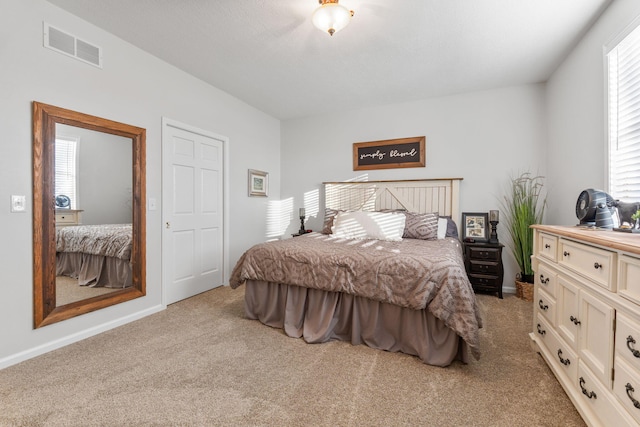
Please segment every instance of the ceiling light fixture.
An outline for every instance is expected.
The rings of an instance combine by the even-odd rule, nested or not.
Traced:
[[[339,31],[348,25],[354,13],[354,11],[338,4],[338,0],[318,0],[320,7],[316,9],[312,16],[312,22],[317,28],[324,32],[328,32],[330,36],[333,36],[335,32]]]

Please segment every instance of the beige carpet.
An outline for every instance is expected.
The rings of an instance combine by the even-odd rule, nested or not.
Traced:
[[[447,368],[426,366],[414,357],[338,342],[310,345],[301,340],[287,337],[280,331],[243,318],[243,287],[235,291],[225,286],[173,305],[165,311],[0,371],[0,426],[198,426],[221,425],[282,426],[387,426],[404,425],[439,426],[583,426],[583,422],[541,357],[530,349],[527,333],[531,324],[532,305],[507,294],[504,300],[488,295],[478,295],[485,319],[485,327],[481,332],[482,360],[465,365],[456,363]]]
[[[86,299],[120,290],[111,288],[82,286],[78,285],[78,280],[70,277],[62,276],[56,276],[56,306],[61,306],[69,303]]]

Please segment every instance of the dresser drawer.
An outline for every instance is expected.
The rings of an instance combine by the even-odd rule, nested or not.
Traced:
[[[562,274],[557,275],[557,291],[556,298],[557,306],[556,321],[555,325],[560,336],[577,350],[578,342],[579,326],[582,322],[580,316],[580,297],[581,287],[579,283],[575,283]]]
[[[467,254],[470,260],[481,260],[494,261],[496,262],[500,261],[501,253],[500,248],[491,248],[479,247],[467,246]]]
[[[559,240],[559,263],[564,266],[580,274],[606,289],[615,292],[616,286],[616,277],[614,273],[617,266],[616,253],[575,242],[562,239]]]
[[[620,255],[618,265],[618,293],[623,297],[637,304],[640,304],[640,259],[626,255]]]
[[[633,419],[620,407],[620,403],[616,402],[616,396],[598,381],[588,367],[580,361],[578,368],[578,377],[576,384],[580,392],[579,397],[580,402],[585,408],[589,408],[599,419],[600,425],[607,426],[632,426],[636,425]]]
[[[595,295],[583,290],[580,296],[580,311],[579,316],[581,323],[579,327],[579,356],[590,369],[597,379],[610,389],[612,377],[615,332],[615,309],[606,302],[600,299]]]
[[[542,290],[538,289],[537,299],[534,303],[536,312],[545,318],[549,321],[552,326],[556,324],[555,318],[556,308],[556,303],[555,299],[547,294]]]
[[[557,258],[558,238],[555,236],[541,232],[538,235],[538,255],[557,263]]]
[[[615,348],[617,356],[624,359],[634,368],[640,371],[640,324],[622,313],[618,312],[616,318]]]
[[[73,212],[68,212],[70,213],[56,213],[55,216],[55,220],[57,225],[66,225],[77,224],[78,222],[78,218],[77,213]]]
[[[536,313],[536,317],[535,328],[534,333],[550,352],[551,352],[557,341],[552,339],[552,327],[544,317],[540,313]]]
[[[543,263],[538,264],[538,270],[535,275],[535,280],[538,285],[540,289],[542,289],[551,296],[556,297],[556,286],[557,274],[550,269],[545,267]]]
[[[578,360],[577,353],[568,345],[567,345],[553,329],[548,329],[545,335],[547,337],[545,341],[547,345],[550,355],[553,364],[558,367],[568,378],[570,384],[575,384],[577,380],[578,364]]]
[[[479,274],[488,275],[498,275],[500,266],[497,262],[487,261],[470,260],[470,272]]]
[[[621,358],[616,357],[615,362],[615,369],[616,375],[613,388],[613,392],[619,401],[637,422],[640,423],[640,373],[634,369]]]

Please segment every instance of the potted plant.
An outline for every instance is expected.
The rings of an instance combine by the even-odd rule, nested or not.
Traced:
[[[632,225],[632,228],[636,228],[636,229],[640,228],[640,210],[637,210],[631,217],[631,219],[635,221],[635,224]]]
[[[531,263],[531,258],[533,251],[533,231],[530,227],[531,225],[541,223],[546,203],[546,199],[542,193],[544,177],[540,176],[533,176],[527,171],[510,179],[510,185],[505,194],[502,203],[508,233],[511,238],[510,248],[520,269],[520,273],[516,277],[516,290],[519,297],[531,301],[533,297],[533,284],[534,274]]]

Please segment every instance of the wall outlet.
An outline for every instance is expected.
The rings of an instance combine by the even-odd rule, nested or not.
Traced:
[[[16,212],[20,213],[26,211],[26,196],[22,195],[12,195],[11,198],[11,212]]]

